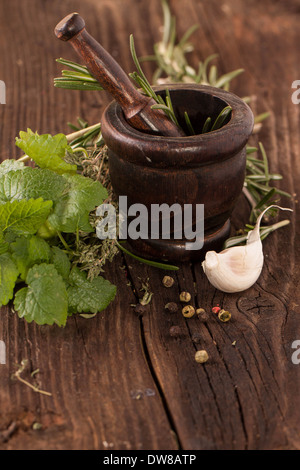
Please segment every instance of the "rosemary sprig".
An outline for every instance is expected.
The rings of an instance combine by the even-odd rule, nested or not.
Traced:
[[[232,109],[230,106],[227,106],[220,112],[211,128],[211,131],[213,131],[221,128],[228,117],[231,113]]]
[[[57,62],[70,68],[72,70],[62,70],[62,77],[58,77],[54,79],[54,87],[61,88],[77,90],[103,90],[102,86],[99,83],[88,71],[87,67],[65,59],[61,58],[56,60]]]
[[[160,84],[186,82],[209,85],[229,90],[230,82],[244,71],[243,69],[238,69],[220,76],[218,76],[217,66],[210,64],[218,55],[213,53],[203,61],[199,61],[197,69],[194,69],[187,61],[186,54],[193,51],[195,47],[188,41],[192,34],[198,29],[199,25],[194,25],[189,28],[180,40],[176,44],[176,19],[171,13],[167,0],[162,0],[163,20],[163,35],[162,40],[154,45],[154,55],[150,56],[145,56],[140,60],[151,60],[157,63],[157,68],[154,73],[152,80],[153,84]]]
[[[160,109],[165,112],[170,119],[180,128],[172,103],[170,93],[168,89],[166,89],[166,96],[165,101],[161,95],[156,94],[144,73],[141,66],[136,53],[133,35],[131,33],[130,38],[130,49],[133,60],[137,70],[137,72],[130,73],[129,76],[133,79],[146,95],[150,97],[156,101],[157,105],[152,105],[152,109]]]
[[[156,93],[143,71],[139,60],[136,53],[135,45],[132,33],[130,36],[130,49],[133,60],[137,70],[129,74],[129,75],[144,94],[155,100],[156,104],[152,105],[152,109],[159,109],[165,112],[168,117],[180,128],[180,125],[174,110],[169,89],[165,90],[166,94],[165,101],[162,96]],[[67,88],[79,90],[104,90],[92,75],[91,75],[86,67],[71,61],[61,58],[56,61],[68,67],[72,70],[62,70],[62,77],[54,78],[54,86],[62,88]],[[231,111],[231,107],[227,106],[221,112],[213,124],[208,126],[211,121],[211,117],[207,117],[207,121],[203,127],[202,133],[219,129],[224,123]],[[185,122],[190,135],[195,135],[196,133],[186,110],[184,116]],[[80,136],[77,141],[71,141],[72,148],[83,147],[84,139]],[[91,134],[86,134],[87,143],[90,139],[95,137],[96,130],[91,130]],[[192,33],[192,29],[180,42],[183,48],[188,36]],[[98,141],[101,142],[101,137],[99,133]],[[172,39],[172,44],[175,39],[175,35]]]
[[[243,244],[246,242],[248,234],[249,231],[254,229],[254,225],[246,224],[244,231],[245,233],[241,235],[235,236],[227,239],[224,245],[224,249],[230,248],[230,247]],[[268,226],[261,226],[260,229],[260,236],[261,240],[264,240],[268,235],[274,231],[287,225],[291,222],[290,221],[286,219]]]
[[[262,156],[262,160],[252,155],[258,151],[257,147],[247,147],[247,151],[246,172],[243,191],[251,206],[250,223],[254,223],[261,212],[272,202],[274,203],[279,201],[280,196],[291,197],[290,194],[271,185],[271,181],[277,181],[282,179],[282,175],[269,172],[269,164],[267,155],[263,145],[260,141],[259,144],[259,149]],[[268,220],[279,211],[276,209],[271,209],[267,217],[264,217],[264,220]]]

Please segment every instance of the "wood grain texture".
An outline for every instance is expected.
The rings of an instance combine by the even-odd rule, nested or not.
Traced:
[[[273,234],[264,242],[265,262],[262,274],[255,286],[240,294],[225,295],[210,287],[199,264],[182,266],[171,289],[164,288],[161,283],[164,273],[119,256],[106,269],[106,277],[118,286],[118,296],[109,308],[93,319],[71,318],[66,328],[42,327],[19,320],[9,308],[2,308],[0,320],[0,337],[7,345],[7,365],[0,365],[0,449],[300,449],[300,367],[291,363],[292,342],[300,337],[299,319],[300,297],[298,286],[300,277],[299,221],[296,195],[290,200],[281,201],[294,209],[291,225]],[[133,68],[128,45],[129,34],[134,33],[138,55],[152,53],[152,44],[159,39],[162,20],[159,0],[90,0],[84,1],[0,0],[0,79],[5,81],[7,88],[6,105],[0,105],[0,146],[2,159],[19,155],[13,141],[19,131],[29,127],[40,132],[68,132],[66,123],[81,115],[92,123],[100,120],[102,111],[110,99],[104,94],[53,89],[52,80],[60,74],[54,58],[61,57],[77,60],[76,54],[55,38],[53,28],[62,17],[75,10],[84,17],[89,30],[129,73]],[[255,95],[252,106],[255,113],[270,110],[271,115],[254,141],[262,140],[268,154],[272,171],[284,174],[281,189],[297,194],[300,181],[299,138],[300,107],[291,103],[291,81],[299,79],[300,1],[248,0],[185,0],[183,9],[180,1],[170,0],[181,35],[192,24],[199,23],[200,27],[193,39],[195,50],[191,55],[192,64],[214,52],[221,54],[218,63],[221,73],[242,67],[246,70],[242,78],[235,80],[232,90],[241,96]],[[180,313],[168,314],[163,306],[169,301],[177,301],[181,290],[191,291],[194,305],[209,310],[218,303],[232,313],[232,320],[224,325],[212,314],[206,324],[195,318],[186,321]],[[23,357],[29,360],[28,372],[23,376],[52,393],[52,397],[41,396],[10,377]],[[142,295],[140,283],[148,278],[154,297],[142,317],[135,316],[131,305]],[[234,227],[240,227],[247,219],[249,210],[242,197],[233,217]],[[211,359],[203,365],[194,362],[196,349],[206,349]],[[181,332],[178,337],[169,336],[171,325],[179,325]],[[151,64],[144,64],[148,75],[153,71]],[[35,422],[41,423],[41,430],[32,430]],[[29,373],[37,368],[41,371],[32,378]]]

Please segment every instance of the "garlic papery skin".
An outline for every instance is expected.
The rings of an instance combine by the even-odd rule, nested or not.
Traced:
[[[280,206],[271,205],[262,212],[258,218],[254,229],[248,233],[247,241],[245,246],[235,246],[226,249],[219,253],[212,251],[207,252],[205,259],[202,264],[203,269],[208,279],[213,286],[221,291],[228,293],[240,292],[249,288],[256,282],[260,275],[262,270],[264,259],[261,239],[260,238],[260,226],[261,220],[266,211],[272,207],[276,207],[280,209],[292,211],[291,209],[278,207]]]

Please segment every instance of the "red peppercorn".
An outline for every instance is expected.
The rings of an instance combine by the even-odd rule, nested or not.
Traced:
[[[218,314],[220,310],[221,310],[219,306],[216,306],[212,308],[212,312],[215,314]]]

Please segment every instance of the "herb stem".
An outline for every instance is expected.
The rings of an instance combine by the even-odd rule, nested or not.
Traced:
[[[179,268],[177,266],[171,265],[166,264],[153,261],[145,259],[135,255],[128,250],[124,247],[116,240],[116,244],[120,250],[124,252],[124,253],[141,262],[157,268],[169,270],[178,270]]]
[[[244,194],[250,204],[252,209],[254,209],[255,208],[257,204],[253,197],[252,196],[250,192],[247,188],[247,187],[244,186],[242,191],[243,191]]]
[[[65,240],[62,235],[61,232],[57,231],[57,234],[60,240],[64,247],[68,252],[68,253],[72,253],[73,255],[73,251],[70,248]]]
[[[81,129],[75,132],[71,133],[67,135],[66,136],[68,143],[69,143],[78,138],[84,136],[91,131],[98,129],[100,130],[102,124],[98,123],[82,129]]]
[[[24,155],[18,159],[16,160],[20,162],[25,162],[30,160],[30,157],[29,156],[25,154],[26,155]]]
[[[52,396],[52,394],[51,393],[40,389],[21,377],[22,372],[23,372],[27,365],[28,361],[26,360],[22,360],[21,365],[17,371],[13,374],[13,378],[15,378],[30,388],[34,391],[41,394],[48,396]],[[37,373],[37,371],[34,372]]]

